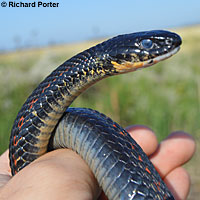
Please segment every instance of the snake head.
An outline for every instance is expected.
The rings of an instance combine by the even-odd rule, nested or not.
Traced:
[[[116,73],[124,73],[137,70],[138,69],[150,66],[160,61],[168,58],[175,54],[180,48],[182,42],[180,36],[175,33],[167,31],[159,30],[141,32],[123,35],[120,35],[109,40],[105,44],[101,43],[107,56],[103,56],[107,59],[107,68],[113,67],[112,71]]]

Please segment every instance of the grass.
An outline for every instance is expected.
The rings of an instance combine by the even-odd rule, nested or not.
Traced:
[[[199,135],[200,136],[200,63],[200,25],[193,27],[175,30],[182,36],[183,42],[181,51],[175,56],[170,59],[156,65],[157,66],[133,73],[109,78],[98,83],[89,89],[74,102],[72,106],[89,107],[98,110],[106,114],[116,121],[124,127],[131,124],[143,124],[148,126],[154,130],[160,140],[167,136],[171,131],[180,130],[191,133],[197,141],[197,151],[196,155],[190,163],[186,166],[192,174],[193,188],[189,199],[195,199],[194,195],[198,190],[200,183],[199,177],[196,176],[195,171],[200,171],[196,168],[200,164],[200,160],[197,155],[200,153]],[[0,153],[4,152],[8,147],[9,136],[12,125],[18,111],[27,97],[43,78],[57,66],[73,55],[97,43],[97,41],[90,41],[77,44],[49,47],[47,48],[21,51],[0,55],[0,88],[1,92],[0,97]]]

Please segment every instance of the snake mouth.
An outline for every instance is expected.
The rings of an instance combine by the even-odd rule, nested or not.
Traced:
[[[166,59],[177,53],[180,49],[180,46],[179,46],[175,48],[171,51],[165,54],[159,56],[149,61],[150,63],[151,65],[151,63],[154,64],[158,62]]]
[[[126,61],[120,64],[114,61],[111,61],[111,62],[116,70],[116,71],[120,73],[124,73],[134,71],[139,69],[148,67],[159,62],[168,58],[172,56],[178,52],[180,48],[180,46],[178,46],[171,51],[162,55],[156,57],[151,59],[145,60],[147,61],[132,62]]]

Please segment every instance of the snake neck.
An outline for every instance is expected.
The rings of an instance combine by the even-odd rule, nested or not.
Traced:
[[[47,150],[49,139],[56,125],[66,109],[73,101],[76,97],[90,86],[99,80],[111,75],[115,72],[111,70],[112,65],[108,62],[105,62],[106,54],[102,54],[98,51],[102,48],[98,46],[87,50],[73,57],[61,65],[55,70],[43,81],[38,86],[29,97],[22,107],[18,114],[11,132],[10,147],[10,159],[14,161],[13,164],[14,164],[12,174],[16,173],[23,168],[33,160],[44,154]],[[31,161],[29,158],[24,158],[20,157],[20,151],[24,152],[24,149],[32,155]],[[25,135],[29,136],[31,142],[25,145]],[[20,168],[17,168],[19,164]]]

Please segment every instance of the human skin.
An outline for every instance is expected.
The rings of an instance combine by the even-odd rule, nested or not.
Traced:
[[[18,200],[42,200],[46,199],[50,200],[61,199],[71,200],[75,199],[84,200],[91,200],[96,199],[99,194],[99,187],[91,171],[85,162],[81,157],[74,152],[68,149],[59,149],[45,154],[25,168],[13,177],[11,177],[8,156],[8,149],[0,158],[0,200],[9,200],[13,199]],[[190,186],[190,176],[182,166],[185,163],[190,160],[195,151],[195,143],[193,139],[189,134],[182,132],[173,132],[164,140],[159,144],[153,131],[146,127],[137,125],[138,126],[130,126],[126,129],[143,149],[150,159],[173,194],[176,200],[183,200],[187,198]],[[105,200],[106,198],[102,192],[99,198],[98,196],[98,200]]]

